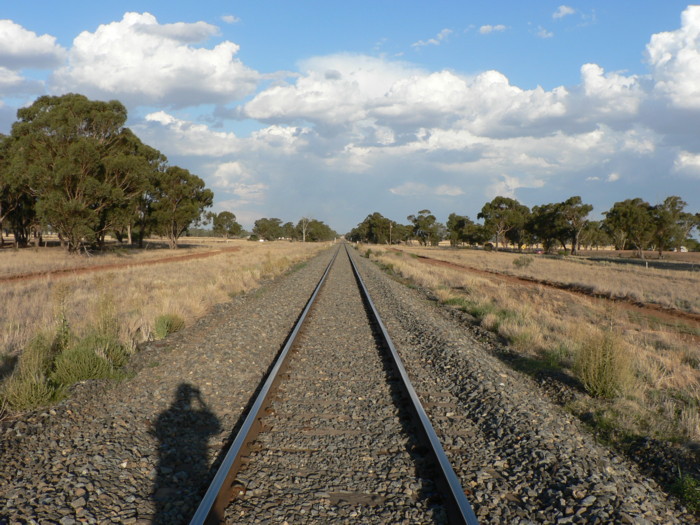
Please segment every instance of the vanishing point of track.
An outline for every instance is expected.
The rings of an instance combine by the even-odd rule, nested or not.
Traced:
[[[403,522],[477,524],[476,517],[431,425],[348,250],[341,246],[333,257],[266,378],[191,523],[251,523],[269,520],[296,522],[355,522],[372,523]]]

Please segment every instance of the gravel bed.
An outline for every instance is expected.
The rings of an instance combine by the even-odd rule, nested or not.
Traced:
[[[697,519],[664,493],[654,481],[641,475],[634,465],[597,443],[575,418],[548,400],[533,381],[509,368],[496,358],[475,338],[469,325],[457,321],[419,290],[411,289],[389,278],[373,264],[355,255],[365,282],[428,412],[481,524],[522,523],[649,524],[696,523]]]
[[[94,381],[77,384],[70,399],[52,407],[0,422],[0,523],[100,523],[142,523],[173,524],[188,523],[214,471],[212,467],[223,445],[232,440],[232,431],[315,286],[332,254],[330,249],[309,261],[305,266],[246,295],[216,307],[212,313],[190,327],[161,341],[148,344],[131,361],[135,376],[116,385]]]
[[[424,523],[446,523],[446,516],[443,507],[433,501],[437,498],[426,458],[417,452],[417,445],[397,405],[398,396],[394,389],[395,377],[390,373],[369,321],[345,251],[342,248],[304,328],[285,379],[271,407],[272,413],[262,421],[273,430],[258,435],[259,451],[252,453],[247,468],[238,476],[248,489],[245,495],[231,504],[227,510],[227,522],[244,523]]]

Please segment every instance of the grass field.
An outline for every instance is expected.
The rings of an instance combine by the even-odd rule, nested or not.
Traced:
[[[328,243],[309,243],[232,241],[228,243],[205,243],[174,251],[162,249],[132,250],[90,257],[70,255],[60,248],[45,248],[21,250],[3,249],[0,253],[0,378],[0,393],[7,390],[13,370],[16,379],[20,372],[38,382],[50,382],[57,356],[66,349],[89,344],[82,341],[100,340],[89,351],[105,358],[111,348],[119,348],[119,362],[133,352],[139,342],[158,338],[203,316],[216,304],[228,301],[234,296],[257,288],[263,280],[276,277],[328,247]],[[24,353],[28,363],[30,354],[39,352],[42,356],[37,358],[40,371],[21,367]],[[14,276],[49,271],[63,271],[17,280],[6,280]],[[140,266],[145,262],[168,257],[178,259]],[[67,269],[86,268],[90,270],[65,273]],[[181,259],[188,255],[206,258]]]
[[[585,257],[568,257],[562,258],[537,255],[526,256],[512,253],[465,249],[440,249],[413,246],[400,248],[418,254],[484,270],[490,270],[507,274],[543,280],[573,286],[611,297],[626,298],[636,301],[650,303],[691,312],[700,313],[700,271],[690,271],[648,268],[636,265],[620,264],[604,261],[593,261]],[[700,269],[700,253],[673,254],[678,262],[696,262]],[[514,261],[530,259],[530,263],[519,266]],[[591,255],[601,257],[606,252],[591,252]],[[618,252],[608,254],[614,257]]]
[[[530,256],[528,263],[516,263],[523,255],[407,246],[396,249],[367,246],[359,249],[388,270],[432,291],[442,304],[460,309],[474,316],[480,325],[504,338],[515,357],[510,361],[518,368],[532,374],[557,372],[571,378],[591,395],[579,397],[569,408],[578,415],[595,413],[598,423],[609,425],[619,436],[649,436],[668,441],[700,444],[700,326],[677,323],[628,309],[613,302],[583,296],[554,288],[526,283],[508,282],[463,268],[432,264],[416,254],[472,267],[555,282],[573,284],[615,296],[624,296],[694,312],[700,311],[700,272],[653,270],[635,266],[619,266],[568,258],[561,259]]]

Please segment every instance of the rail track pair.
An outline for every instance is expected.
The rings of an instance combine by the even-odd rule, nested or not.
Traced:
[[[260,443],[265,433],[270,431],[269,418],[276,411],[299,415],[301,402],[314,402],[333,412],[338,404],[347,405],[357,399],[365,404],[364,408],[350,408],[346,415],[315,413],[309,416],[301,429],[314,436],[313,449],[306,445],[304,457],[310,461],[321,456],[330,456],[322,465],[336,464],[334,446],[322,436],[342,435],[357,444],[363,441],[362,433],[373,425],[361,419],[384,413],[390,417],[395,411],[397,420],[411,421],[400,428],[410,434],[406,448],[413,450],[413,458],[419,457],[423,467],[414,467],[425,478],[426,465],[432,479],[428,483],[430,504],[443,508],[436,516],[450,523],[476,524],[477,520],[454,471],[431,424],[364,283],[347,245],[343,244],[336,251],[306,305],[253,402],[248,414],[191,521],[191,525],[219,523],[238,520],[226,508],[247,490],[246,473],[254,456],[264,447]],[[299,340],[318,338],[308,326],[313,315],[332,315],[320,307],[318,299],[338,258],[347,259],[339,263],[352,267],[352,276],[335,286],[339,294],[332,304],[341,304],[344,294],[349,294],[350,278],[356,283],[366,313],[365,323],[370,323],[375,345],[385,354],[380,361],[385,370],[384,382],[390,384],[383,401],[373,399],[375,383],[382,383],[360,370],[359,357],[350,354],[350,350],[329,348],[326,338],[317,351],[328,359],[327,369],[318,379],[310,376],[316,372],[301,372],[301,391],[286,404],[280,402],[285,390],[295,390],[290,386],[284,386],[293,374],[293,357],[303,343]],[[393,471],[392,462],[402,463],[401,448],[389,443],[380,453],[383,459],[373,466],[369,457],[364,459],[370,462],[362,474],[384,490],[402,490],[416,496],[406,483],[388,476],[386,471]],[[312,383],[323,389],[339,388],[346,394],[338,400],[322,401],[313,399],[319,394],[304,392],[304,385]],[[321,483],[312,489],[317,497],[329,501],[352,500],[344,493],[332,493]],[[313,431],[320,418],[332,422],[326,431]],[[302,451],[286,445],[279,450],[299,455]],[[383,497],[363,501],[382,506]],[[390,423],[380,422],[377,426],[389,425],[383,432],[392,435]],[[315,478],[314,466],[310,466],[309,477]],[[318,521],[329,520],[329,516],[318,516]],[[282,495],[277,498],[291,499],[293,495]],[[344,374],[335,373],[345,365]],[[313,520],[313,515],[307,515],[307,520]],[[334,333],[342,330],[328,328]],[[349,364],[342,365],[344,357]],[[364,503],[361,498],[354,503]]]

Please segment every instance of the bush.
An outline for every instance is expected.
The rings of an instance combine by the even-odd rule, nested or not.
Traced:
[[[531,265],[534,259],[530,256],[525,256],[525,255],[517,258],[513,260],[513,265],[517,268],[525,268]]]
[[[166,314],[158,317],[155,322],[154,332],[157,339],[163,339],[168,335],[184,328],[186,322],[181,317],[175,314]]]
[[[628,351],[619,338],[610,330],[606,330],[601,334],[595,335],[583,343],[578,350],[575,362],[575,372],[589,394],[594,397],[608,399],[616,397],[624,392],[632,379],[631,358]]]
[[[1,395],[3,401],[10,408],[17,410],[27,410],[48,404],[55,400],[59,395],[59,390],[47,380],[47,378],[41,374],[37,374],[30,376],[16,374],[10,377],[4,384],[2,388]]]
[[[128,353],[122,344],[116,339],[96,333],[92,333],[83,338],[56,357],[51,378],[53,383],[67,387],[79,381],[90,379],[104,379],[115,378],[119,376],[117,369],[126,364]]]

